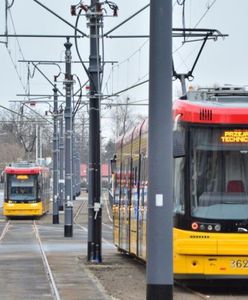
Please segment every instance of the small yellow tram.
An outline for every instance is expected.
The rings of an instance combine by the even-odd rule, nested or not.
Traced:
[[[20,162],[22,163],[14,163],[4,169],[4,194],[3,215],[7,217],[22,216],[41,216],[49,210],[50,192],[50,176],[49,169],[45,167],[39,166],[33,163]]]

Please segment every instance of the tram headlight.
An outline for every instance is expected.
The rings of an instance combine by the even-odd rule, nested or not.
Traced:
[[[214,227],[215,231],[220,231],[221,229],[221,225],[220,224],[216,224]]]
[[[198,230],[199,226],[198,223],[194,222],[191,224],[192,229],[194,230]]]
[[[208,231],[212,231],[213,230],[213,226],[211,224],[207,226]]]

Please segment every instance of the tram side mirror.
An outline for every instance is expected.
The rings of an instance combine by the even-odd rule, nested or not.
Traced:
[[[175,158],[184,157],[186,155],[185,148],[185,136],[184,132],[178,131],[173,131],[173,157]]]
[[[114,155],[113,159],[110,160],[111,172],[112,174],[116,173],[116,155]]]

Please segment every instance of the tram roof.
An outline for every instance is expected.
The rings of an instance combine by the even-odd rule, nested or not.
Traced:
[[[4,172],[8,174],[38,174],[47,168],[45,168],[34,163],[31,163],[22,162],[18,163],[13,163],[5,168]]]
[[[174,102],[173,109],[173,116],[181,115],[179,120],[192,123],[202,123],[225,124],[248,124],[248,91],[242,87],[223,87],[225,88],[205,89],[199,89],[195,91],[190,91],[184,96]]]

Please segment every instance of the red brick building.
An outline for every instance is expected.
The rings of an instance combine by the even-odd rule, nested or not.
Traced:
[[[81,183],[81,187],[86,188],[88,184],[88,164],[81,164],[80,167],[80,173]],[[102,164],[101,169],[102,185],[103,187],[107,187],[108,186],[108,182],[110,174],[109,164]]]

